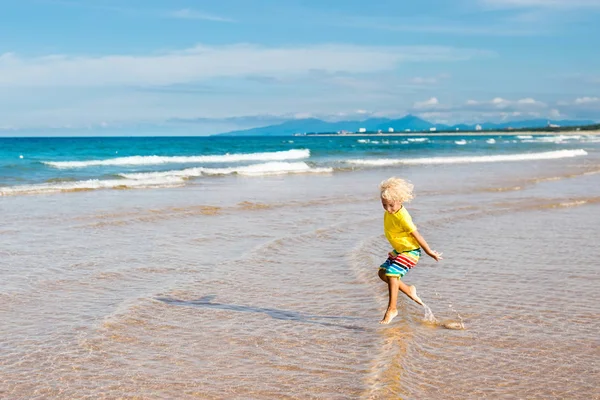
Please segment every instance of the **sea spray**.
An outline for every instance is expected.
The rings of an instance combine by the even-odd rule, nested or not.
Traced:
[[[425,314],[423,318],[423,322],[434,325],[442,326],[447,329],[456,330],[464,330],[465,328],[464,321],[462,317],[454,307],[450,303],[448,306],[456,315],[459,321],[453,321],[441,322],[437,320],[429,306],[423,304]],[[440,298],[439,293],[435,292],[436,297]]]
[[[438,324],[438,322],[432,311],[428,305],[424,304],[423,305],[425,312],[425,314],[423,318],[423,321],[431,324]]]
[[[454,322],[446,324],[445,325],[447,328],[452,329],[465,329],[464,322],[462,317],[458,312],[452,305],[453,304],[449,304],[449,308],[454,312],[459,320],[459,322]]]

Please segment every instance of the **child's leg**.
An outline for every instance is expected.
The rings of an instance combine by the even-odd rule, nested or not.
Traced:
[[[408,285],[403,282],[399,279],[391,278],[392,280],[394,279],[398,280],[398,287],[400,291],[401,291],[415,302],[420,305],[424,305],[421,299],[417,295],[415,286]],[[379,269],[378,275],[380,279],[389,284],[390,277],[386,276],[384,269]]]
[[[399,279],[398,278],[399,283],[398,286],[400,291],[401,291],[411,299],[417,303],[418,304],[422,306],[424,305],[422,301],[417,295],[415,286],[409,285],[406,284]]]
[[[383,318],[380,322],[380,324],[389,324],[392,320],[398,314],[397,307],[397,301],[399,286],[400,279],[396,277],[385,277],[388,278],[388,286],[389,298],[388,307],[385,314]]]

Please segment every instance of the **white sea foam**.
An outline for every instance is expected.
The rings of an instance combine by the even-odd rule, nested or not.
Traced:
[[[529,135],[518,135],[517,138],[520,139],[532,139],[533,136]]]
[[[426,142],[430,140],[427,138],[408,138],[407,141],[411,142],[415,142],[419,143],[422,142]]]
[[[101,160],[73,161],[47,161],[43,163],[52,167],[63,169],[70,168],[81,168],[93,166],[113,166],[136,165],[155,165],[171,163],[211,163],[232,162],[255,161],[276,161],[306,159],[310,157],[310,151],[307,149],[292,149],[292,150],[273,152],[267,152],[240,154],[209,155],[189,156],[137,156],[123,157]]]
[[[270,162],[265,163],[224,168],[215,168],[197,167],[180,170],[175,170],[158,172],[138,173],[126,173],[120,174],[123,178],[137,180],[156,179],[172,177],[183,179],[187,179],[204,175],[224,175],[235,174],[249,176],[261,176],[285,174],[298,173],[330,173],[334,170],[331,168],[313,168],[304,162],[296,162],[292,163],[284,162]]]
[[[365,159],[346,160],[347,163],[359,165],[376,166],[385,166],[402,164],[407,165],[447,164],[470,163],[493,162],[502,162],[555,159],[588,155],[588,153],[582,149],[577,150],[564,150],[547,152],[497,155],[475,156],[447,157],[435,157],[404,159],[373,159],[369,160]]]
[[[579,135],[558,135],[554,136],[550,136],[530,137],[522,140],[523,143],[563,143],[569,140],[580,140],[583,138]]]
[[[184,184],[184,179],[179,177],[172,176],[164,177],[149,177],[143,180],[123,179],[117,179],[103,180],[95,179],[71,182],[49,183],[14,186],[4,187],[0,187],[0,196],[31,194],[37,194],[52,193],[70,191],[78,191],[102,189],[127,188],[145,188],[168,187],[180,186]]]
[[[455,141],[455,144],[459,145],[463,145],[467,144],[467,141],[463,139]]]
[[[224,175],[235,174],[247,176],[260,176],[307,173],[331,173],[333,168],[313,168],[304,162],[271,162],[244,166],[224,168],[208,168],[200,167],[158,172],[119,174],[123,179],[111,179],[103,180],[95,179],[82,181],[49,183],[16,186],[0,187],[0,196],[27,194],[38,194],[60,192],[102,189],[171,187],[184,185],[188,179],[205,175]]]
[[[486,143],[491,144],[495,144],[496,142],[496,140],[492,138],[491,139],[487,139],[486,142]]]

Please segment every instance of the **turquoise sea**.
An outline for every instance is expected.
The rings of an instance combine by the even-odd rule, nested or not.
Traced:
[[[583,156],[588,148],[599,148],[598,140],[593,136],[471,136],[464,138],[460,136],[387,136],[378,135],[369,137],[231,137],[175,137],[87,138],[0,138],[0,195],[46,193],[72,190],[155,187],[200,184],[211,177],[227,175],[263,175],[309,173],[334,173],[388,166],[409,167],[419,165],[444,165],[464,163],[508,162]]]

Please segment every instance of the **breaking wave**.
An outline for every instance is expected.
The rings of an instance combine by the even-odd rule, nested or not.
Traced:
[[[43,164],[56,168],[62,169],[73,168],[83,168],[93,166],[113,166],[136,165],[156,165],[172,163],[220,163],[233,162],[256,161],[276,161],[305,159],[310,157],[310,150],[306,149],[293,149],[285,151],[268,152],[215,155],[183,156],[137,156],[123,157],[100,160],[74,161],[44,161]]]
[[[303,162],[296,162],[292,163],[284,162],[271,162],[259,164],[222,168],[215,168],[197,167],[180,170],[163,171],[159,172],[133,173],[124,173],[118,175],[127,179],[140,180],[175,177],[183,179],[187,179],[204,175],[224,175],[235,174],[249,176],[261,176],[285,174],[296,173],[329,173],[334,170],[331,168],[314,168]]]
[[[502,155],[469,156],[449,157],[432,157],[420,158],[398,159],[366,159],[346,160],[347,163],[358,165],[373,166],[385,166],[402,164],[407,165],[447,164],[470,163],[497,162],[507,162],[518,161],[537,160],[554,159],[581,156],[589,154],[581,148],[577,150],[565,150],[535,153],[512,154]]]
[[[0,196],[28,194],[38,194],[62,192],[71,192],[101,189],[124,189],[170,187],[183,186],[188,179],[203,176],[236,174],[247,176],[261,176],[308,173],[331,173],[333,168],[314,168],[303,162],[271,162],[245,166],[222,168],[206,168],[200,167],[158,172],[134,173],[128,173],[117,174],[121,179],[95,179],[67,182],[50,182],[39,184],[0,187]]]

